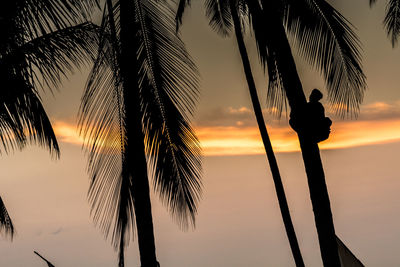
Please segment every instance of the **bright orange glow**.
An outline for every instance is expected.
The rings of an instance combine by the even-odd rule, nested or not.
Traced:
[[[66,143],[81,145],[83,144],[84,140],[81,136],[79,136],[76,125],[61,121],[57,121],[53,123],[53,128],[59,142],[60,141]]]
[[[376,144],[400,140],[400,119],[376,121],[349,121],[333,122],[331,137],[326,141],[320,143],[320,149],[336,149],[367,145]],[[242,128],[237,126],[221,127],[200,127],[196,128],[196,132],[200,140],[204,155],[232,155],[255,154],[263,154],[264,150],[257,127],[250,127]],[[296,134],[288,127],[277,127],[267,126],[268,128],[271,140],[275,152],[291,152],[300,150]],[[60,142],[82,145],[84,139],[78,135],[75,125],[58,121],[54,123],[54,129]]]
[[[210,127],[208,128],[196,128],[196,132],[201,142],[201,145],[205,155],[230,155],[253,154],[260,154],[264,153],[264,150],[258,128],[254,127],[243,128],[233,127]],[[278,152],[285,152],[297,150],[298,143],[295,134],[288,128],[275,128],[269,127],[269,133],[273,147]]]
[[[384,121],[347,121],[334,123],[332,129],[332,133],[329,139],[320,143],[320,149],[336,149],[367,145],[376,144],[400,140],[400,120],[386,120]],[[217,127],[213,128],[201,128],[196,130],[202,145],[205,155],[226,155],[257,154],[264,153],[264,149],[259,135],[258,128],[254,127],[249,128],[223,127]],[[268,127],[271,140],[275,152],[286,152],[299,151],[300,149],[296,134],[288,127],[284,127],[278,128]]]
[[[385,143],[400,140],[400,119],[396,119],[394,120],[370,121],[351,121],[334,123],[331,136],[332,137],[325,142],[321,143],[320,147],[323,149],[329,149],[342,148],[366,145]]]

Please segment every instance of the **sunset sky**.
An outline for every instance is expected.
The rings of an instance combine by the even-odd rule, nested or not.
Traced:
[[[271,178],[253,113],[236,44],[233,38],[222,38],[209,28],[200,0],[193,2],[184,17],[182,36],[201,73],[201,95],[193,120],[204,154],[204,189],[203,200],[200,204],[196,230],[180,232],[156,197],[152,197],[158,255],[162,267],[294,266],[281,220]],[[367,0],[336,0],[331,2],[355,26],[363,48],[363,63],[368,85],[364,100],[357,118],[341,118],[336,116],[326,99],[322,101],[333,122],[331,139],[320,143],[332,205],[337,233],[366,266],[400,266],[400,228],[400,199],[397,193],[400,187],[398,158],[400,154],[400,48],[392,48],[382,25],[386,2],[381,0],[370,10]],[[89,178],[86,172],[86,157],[81,149],[82,141],[76,130],[76,117],[88,69],[84,69],[70,76],[54,96],[49,93],[43,95],[44,104],[51,119],[62,150],[60,160],[51,159],[47,152],[34,146],[8,155],[1,154],[0,193],[15,223],[17,234],[13,242],[0,238],[0,266],[45,266],[32,252],[36,249],[54,262],[56,266],[116,266],[116,256],[109,242],[105,240],[91,221],[86,196]],[[251,35],[246,38],[267,125],[286,187],[292,215],[307,266],[321,266],[317,240],[308,190],[297,139],[287,122],[287,116],[276,117],[265,107],[266,81],[256,55],[256,51]],[[302,59],[295,55],[306,95],[315,87],[326,93],[324,83],[319,74],[308,67]],[[137,246],[133,241],[128,250],[128,266],[138,266]]]

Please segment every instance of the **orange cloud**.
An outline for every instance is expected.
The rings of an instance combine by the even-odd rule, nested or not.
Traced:
[[[393,119],[379,120],[341,121],[333,123],[332,129],[332,133],[329,139],[319,144],[321,149],[336,149],[398,141],[400,141],[400,118],[391,118]],[[233,126],[212,126],[210,127],[200,126],[195,129],[201,143],[203,151],[205,155],[231,155],[254,154],[263,154],[264,150],[259,133],[258,128],[253,126],[243,127],[239,122]],[[291,152],[300,150],[296,134],[287,126],[283,126],[267,125],[273,147],[276,152]],[[59,141],[67,143],[83,145],[83,138],[78,135],[75,125],[60,121],[54,122],[54,129]],[[378,109],[387,108],[383,105],[376,105]]]
[[[320,149],[336,149],[383,143],[387,142],[400,141],[400,119],[396,120],[374,121],[345,121],[334,123],[332,127],[332,133],[329,139],[320,143]],[[205,155],[229,155],[252,154],[260,154],[265,152],[262,143],[257,127],[240,128],[234,127],[213,127],[211,128],[202,128],[196,129],[204,151]],[[296,134],[288,127],[267,127],[275,152],[286,152],[299,151],[300,149]]]
[[[82,145],[84,141],[84,139],[80,136],[79,136],[76,125],[61,121],[56,121],[52,123],[54,131],[57,137],[58,141],[71,144]]]

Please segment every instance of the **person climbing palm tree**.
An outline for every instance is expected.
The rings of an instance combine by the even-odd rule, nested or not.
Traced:
[[[329,138],[331,130],[332,121],[327,117],[325,117],[325,110],[323,106],[319,101],[323,98],[323,94],[317,89],[313,89],[309,97],[309,101],[306,106],[304,113],[297,113],[291,112],[290,116],[289,123],[293,130],[297,132],[300,135],[306,135],[310,136],[313,141],[317,143],[325,140]]]

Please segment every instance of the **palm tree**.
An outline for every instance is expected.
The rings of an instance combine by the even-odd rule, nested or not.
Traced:
[[[400,34],[400,0],[390,0],[387,4],[386,10],[386,14],[383,22],[388,36],[391,40],[392,47],[396,46],[398,42],[398,38]],[[371,0],[369,1],[371,8],[376,2],[376,0]]]
[[[266,126],[263,116],[262,111],[255,84],[246,47],[244,43],[240,19],[237,11],[241,12],[234,1],[228,1],[208,0],[205,2],[206,8],[206,12],[210,19],[210,25],[223,36],[227,36],[230,32],[233,26],[243,66],[256,119],[266,154],[269,163],[282,217],[296,267],[304,266],[304,261],[302,257],[298,242],[291,217],[281,177],[279,169]],[[186,5],[190,3],[182,0],[179,4],[176,16],[177,31],[182,21],[182,16]]]
[[[47,148],[53,156],[59,157],[59,147],[49,119],[42,105],[38,89],[48,87],[57,87],[61,80],[73,67],[89,61],[94,56],[96,40],[96,31],[94,26],[88,23],[75,24],[84,20],[96,2],[91,0],[85,5],[68,0],[58,1],[9,0],[2,2],[0,13],[0,82],[2,89],[0,96],[0,136],[3,152],[8,152],[15,149],[22,149],[27,143],[35,143]],[[14,232],[14,228],[3,202],[1,200],[1,212],[0,227],[12,236]]]
[[[220,1],[210,0],[206,2],[207,15],[210,17],[210,25],[224,37],[229,34],[233,25],[243,66],[256,119],[272,175],[280,209],[286,232],[296,266],[305,266],[301,253],[291,217],[279,169],[266,126],[263,115],[248,56],[246,47],[244,43],[240,19],[238,13],[238,8],[233,1]],[[179,4],[176,17],[177,31],[182,21],[182,17],[185,6],[190,3],[183,0]]]
[[[287,37],[284,25],[286,25],[288,32],[294,35],[300,49],[307,60],[321,71],[326,81],[328,92],[329,100],[338,107],[338,112],[343,115],[347,112],[357,112],[362,99],[365,88],[365,77],[361,68],[359,50],[359,42],[350,25],[337,11],[324,0],[304,1],[292,1],[282,2],[274,1],[262,1],[262,11],[259,22],[255,18],[257,14],[252,14],[255,33],[258,36],[274,36],[274,38],[256,38],[261,56],[265,61],[269,69],[274,69],[275,77],[287,98],[292,113],[296,116],[302,116],[307,102],[305,97],[300,79],[297,73],[296,66]],[[340,266],[333,220],[326,183],[318,146],[310,135],[298,132],[299,140],[309,185],[310,193],[324,266]],[[253,6],[249,11],[259,12],[260,6]]]
[[[243,39],[240,19],[237,12],[238,8],[236,5],[235,1],[229,0],[229,10],[231,14],[236,38],[242,61],[243,67],[246,77],[253,107],[256,117],[257,122],[264,146],[269,163],[281,212],[281,213],[285,228],[289,241],[296,266],[305,266],[300,250],[291,217],[282,181],[277,163],[269,136],[265,124],[260,103],[259,100],[247,52]]]
[[[172,8],[166,2],[150,0],[142,1],[118,0],[113,3],[108,0],[104,9],[101,37],[98,56],[89,78],[82,102],[79,125],[86,142],[89,155],[88,169],[92,178],[89,193],[94,219],[100,226],[107,237],[110,233],[114,245],[119,251],[119,266],[124,266],[124,249],[128,244],[135,227],[137,232],[141,263],[143,267],[152,267],[159,266],[156,258],[155,243],[150,198],[149,177],[153,178],[154,188],[177,222],[184,228],[194,225],[197,206],[201,191],[201,162],[199,145],[189,121],[197,96],[197,69],[186,51],[183,43],[175,33],[175,27]]]
[[[231,25],[232,8],[235,7],[242,14],[248,16],[254,34],[262,64],[267,67],[269,79],[269,86],[268,93],[270,105],[274,105],[280,109],[286,105],[285,99],[287,99],[293,116],[302,116],[307,103],[300,79],[297,73],[296,66],[287,37],[287,32],[293,36],[303,56],[322,73],[326,81],[329,99],[337,107],[337,112],[343,116],[350,111],[356,113],[362,100],[365,87],[365,77],[361,69],[359,50],[359,42],[350,25],[346,19],[324,0],[308,0],[240,1],[233,6],[225,0],[217,2],[213,18],[213,24],[227,28]],[[331,209],[321,160],[318,145],[310,136],[298,133],[301,148],[309,185],[311,198],[324,266],[340,266]],[[187,0],[182,0],[179,6],[178,11],[187,4]],[[181,15],[177,15],[178,22]]]

